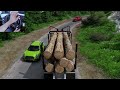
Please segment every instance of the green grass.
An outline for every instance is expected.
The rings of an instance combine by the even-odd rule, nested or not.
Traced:
[[[33,31],[34,30],[41,29],[48,26],[57,22],[59,21],[57,20],[56,21],[44,23],[38,24],[32,24]],[[58,20],[60,21],[62,20]]]
[[[103,69],[103,70],[108,77],[115,78],[120,78],[120,41],[119,43],[120,39],[120,34],[114,34],[115,30],[115,25],[110,22],[109,22],[105,24],[100,26],[89,26],[83,27],[77,30],[78,32],[77,36],[76,37],[76,38],[79,42],[80,45],[79,46],[80,53],[88,59],[88,62],[95,64],[96,66],[102,69]],[[94,33],[100,33],[101,35],[105,34],[104,35],[109,37],[109,39],[95,42],[90,40],[90,36]]]
[[[3,43],[0,39],[0,47],[4,46],[3,45]]]

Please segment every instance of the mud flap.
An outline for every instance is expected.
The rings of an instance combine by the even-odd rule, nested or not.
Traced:
[[[66,79],[75,79],[75,72],[66,72]]]
[[[44,79],[53,79],[53,73],[44,73]]]

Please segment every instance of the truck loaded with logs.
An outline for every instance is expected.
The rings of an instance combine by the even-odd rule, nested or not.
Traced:
[[[42,56],[43,61],[44,77],[46,79],[75,79],[75,71],[76,67],[77,53],[77,43],[76,46],[75,51],[72,46],[72,34],[70,30],[70,26],[67,26],[63,28],[60,30],[52,26],[50,26],[50,30],[48,34],[48,44],[45,49]],[[52,31],[51,29],[52,27]]]

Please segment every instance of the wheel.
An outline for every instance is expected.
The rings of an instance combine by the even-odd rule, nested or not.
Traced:
[[[26,61],[23,59],[23,55],[20,59],[22,61]]]
[[[53,79],[53,74],[52,73],[48,74],[45,73],[44,75],[44,79]]]
[[[75,79],[75,72],[73,73],[66,73],[66,79]]]
[[[40,56],[35,60],[36,62],[40,61],[41,57],[41,53]]]
[[[42,56],[40,53],[39,60],[41,60],[41,56]]]

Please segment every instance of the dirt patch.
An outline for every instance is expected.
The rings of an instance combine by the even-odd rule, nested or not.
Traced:
[[[22,37],[17,38],[12,41],[8,42],[5,43],[4,47],[0,48],[0,76],[2,76],[9,67],[14,63],[16,58],[20,57],[20,56],[32,41],[37,40],[41,37],[50,30],[47,28],[43,29],[34,31],[33,32],[26,35],[20,36]],[[53,26],[57,26],[63,23],[70,21],[71,20],[63,20],[65,21],[61,21],[53,25]]]
[[[79,73],[81,77],[81,79],[106,79],[108,78],[104,75],[103,71],[91,64],[87,62],[87,59],[80,54],[79,49],[78,51],[77,64],[77,65],[79,72]],[[73,38],[72,42],[73,40],[73,48],[75,48],[75,43],[78,43],[75,38],[75,35],[77,35],[77,27],[79,27],[79,25],[77,25],[77,26],[72,32],[73,36],[72,40]]]

